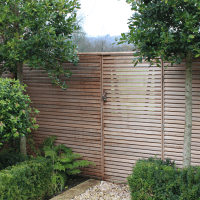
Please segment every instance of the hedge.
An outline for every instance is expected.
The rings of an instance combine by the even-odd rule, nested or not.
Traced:
[[[5,200],[23,200],[30,199],[32,200],[42,198],[45,194],[50,195],[52,191],[52,181],[51,177],[53,172],[53,167],[51,162],[50,159],[40,157],[29,161],[18,163],[14,166],[7,167],[6,169],[0,171],[0,199]]]
[[[192,166],[188,168],[180,169],[176,167],[174,163],[169,160],[165,161],[160,160],[151,158],[147,160],[141,160],[137,161],[135,166],[133,168],[133,172],[128,178],[128,182],[131,193],[132,199],[137,200],[168,200],[166,199],[173,200],[196,200],[200,199],[200,166]]]
[[[11,166],[17,164],[19,162],[23,162],[27,160],[30,160],[30,157],[27,156],[26,158],[23,154],[21,154],[14,152],[8,152],[7,154],[7,152],[2,154],[0,152],[0,170],[2,170],[8,167],[9,166]]]

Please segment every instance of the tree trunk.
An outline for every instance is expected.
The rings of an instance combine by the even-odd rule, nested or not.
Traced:
[[[17,78],[19,81],[21,86],[22,84],[23,86],[23,63],[17,63]]]
[[[26,136],[21,136],[20,141],[20,153],[24,155],[25,156],[27,156],[26,143]]]
[[[23,64],[22,62],[18,62],[17,65],[17,78],[19,81],[21,86],[22,84],[23,86]],[[26,146],[26,136],[21,136],[20,141],[20,153],[21,153],[26,156],[27,155]],[[19,10],[17,2],[14,7],[13,12],[15,13],[16,17],[19,17]],[[18,22],[14,22],[14,26],[16,33],[18,33],[19,36],[19,24]]]
[[[192,123],[192,52],[190,51],[187,52],[186,63],[186,70],[185,89],[185,129],[184,138],[183,155],[183,167],[189,167],[191,163],[191,141]]]
[[[21,86],[22,84],[23,86],[23,63],[17,63],[17,78],[19,81]],[[25,156],[27,156],[26,143],[26,136],[21,136],[20,141],[20,153],[21,153]]]

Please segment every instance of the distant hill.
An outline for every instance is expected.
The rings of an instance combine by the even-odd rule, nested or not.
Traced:
[[[115,52],[128,51],[132,51],[134,48],[135,47],[131,44],[123,44],[117,45],[116,38],[118,41],[121,36],[111,36],[108,34],[104,36],[96,36],[98,37],[86,36],[87,35],[83,32],[78,32],[78,33],[73,35],[73,40],[75,44],[76,46],[77,44],[77,50],[80,52]]]

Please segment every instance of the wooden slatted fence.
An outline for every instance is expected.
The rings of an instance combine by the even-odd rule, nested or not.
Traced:
[[[154,66],[150,67],[149,63],[138,64],[135,68],[132,55],[122,56],[124,55],[105,55],[103,58],[103,90],[107,92],[107,100],[104,104],[104,150],[105,180],[121,180],[129,174],[130,174],[134,163],[139,159],[157,155],[161,158],[161,79],[161,69]]]
[[[184,135],[185,113],[185,78],[186,62],[183,62],[179,65],[170,66],[164,70],[164,131],[164,144],[165,142],[164,150],[165,158],[169,157],[176,161],[177,165],[181,167],[183,163],[183,147]],[[200,142],[200,59],[195,59],[193,62],[193,70],[192,89],[193,111],[192,118],[193,116],[192,129],[192,148],[191,146],[192,159],[191,161],[193,165],[199,165],[200,163],[199,159],[200,155],[200,150],[199,146]],[[164,63],[164,67],[169,64],[168,63]]]
[[[100,62],[101,56],[85,56],[80,56],[80,60],[78,66],[68,63],[63,64],[65,68],[70,69],[73,73],[71,78],[67,78],[63,76],[61,78],[67,82],[69,87],[66,91],[60,88],[52,86],[50,80],[47,75],[42,74],[43,70],[35,70],[29,71],[28,66],[24,70],[24,81],[28,86],[27,91],[33,103],[33,107],[37,108],[41,112],[37,117],[37,122],[40,126],[37,132],[32,133],[36,142],[42,142],[46,136],[57,135],[56,145],[62,143],[72,148],[74,152],[79,153],[84,157],[82,158],[95,162],[96,167],[90,167],[86,170],[82,169],[83,173],[86,175],[94,176],[100,179],[101,175],[101,95],[100,72]]]
[[[134,163],[140,158],[154,157],[156,155],[160,158],[171,158],[176,161],[177,165],[181,167],[183,162],[182,158],[185,116],[185,62],[165,68],[168,63],[161,61],[163,67],[150,66],[149,63],[139,63],[135,68],[132,62],[133,58],[133,52],[109,53],[85,53],[79,54],[80,60],[77,67],[70,63],[65,63],[62,65],[73,72],[71,79],[61,76],[61,78],[67,82],[69,86],[68,90],[63,90],[57,87],[52,86],[50,78],[41,70],[34,70],[30,71],[28,66],[24,66],[24,81],[28,86],[27,91],[33,103],[33,107],[37,108],[41,112],[37,117],[37,122],[40,126],[37,132],[33,132],[34,139],[37,143],[41,143],[47,136],[54,135],[58,136],[56,144],[62,143],[72,148],[74,152],[82,154],[83,158],[96,162],[96,167],[90,167],[82,170],[83,175],[106,180],[126,181],[126,177],[130,174]],[[192,141],[192,165],[199,165],[200,146],[200,59],[195,59],[193,66],[193,118]],[[106,91],[107,97],[105,103],[102,98]]]

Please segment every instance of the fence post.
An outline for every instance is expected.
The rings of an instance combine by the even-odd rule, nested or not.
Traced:
[[[161,61],[161,159],[164,160],[164,63],[162,58]]]
[[[102,75],[100,75],[101,91],[101,164],[102,176],[102,180],[104,180],[104,115],[103,111],[104,113],[104,107],[103,109],[104,104],[103,99],[103,91],[104,93],[103,88],[103,56],[101,53],[100,58],[100,71],[101,69],[100,74]]]

